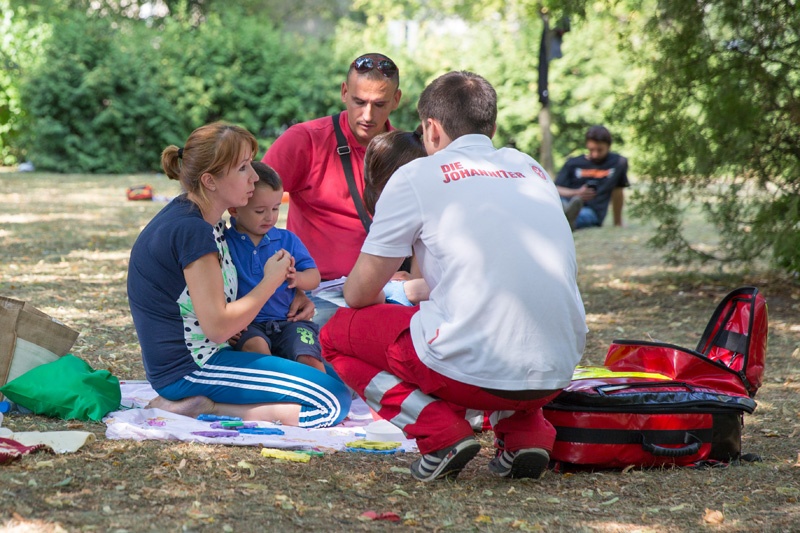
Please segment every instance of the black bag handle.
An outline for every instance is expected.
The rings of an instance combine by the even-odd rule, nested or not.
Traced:
[[[349,190],[357,212],[366,232],[369,233],[370,226],[372,221],[366,210],[356,184],[350,156],[351,151],[343,132],[339,124],[340,113],[331,116],[337,141],[337,152],[340,157],[343,167]]]
[[[698,453],[702,444],[702,440],[701,440],[687,431],[684,441],[687,445],[679,448],[670,448],[648,443],[643,436],[641,445],[644,450],[655,456],[676,457],[682,457],[692,455]]]

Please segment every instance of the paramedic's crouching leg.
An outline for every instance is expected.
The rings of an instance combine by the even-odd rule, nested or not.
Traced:
[[[415,309],[401,306],[380,305],[359,309],[340,309],[322,330],[321,337],[324,357],[333,365],[339,375],[366,400],[369,406],[417,441],[422,457],[413,463],[411,470],[416,480],[427,481],[442,478],[454,478],[479,451],[480,445],[473,435],[473,430],[464,417],[467,408],[493,411],[495,430],[502,447],[490,466],[491,471],[503,477],[540,477],[547,465],[555,438],[555,430],[543,417],[541,409],[558,391],[523,391],[524,395],[535,399],[503,398],[478,387],[453,380],[431,370],[420,361],[414,349],[408,326]]]

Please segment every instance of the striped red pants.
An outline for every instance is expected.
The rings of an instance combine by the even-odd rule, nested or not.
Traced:
[[[490,421],[497,440],[503,442],[505,449],[512,451],[534,447],[551,451],[555,438],[555,428],[543,418],[542,409],[557,393],[541,399],[520,401],[497,397],[476,386],[450,379],[430,369],[420,361],[414,349],[409,330],[410,318],[419,308],[390,304],[383,304],[360,309],[340,308],[322,329],[320,336],[324,358],[332,364],[339,376],[363,398],[369,406],[417,441],[420,452],[424,454],[443,449],[474,433],[465,417],[466,409],[490,411]]]

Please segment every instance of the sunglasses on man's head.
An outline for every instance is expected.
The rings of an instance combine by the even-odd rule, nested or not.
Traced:
[[[390,59],[376,60],[370,57],[362,56],[353,61],[352,66],[357,72],[362,74],[370,71],[376,68],[380,72],[386,77],[388,78],[392,77],[398,73],[398,69],[394,62]]]

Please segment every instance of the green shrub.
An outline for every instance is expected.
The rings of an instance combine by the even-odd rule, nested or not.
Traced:
[[[36,16],[37,8],[20,5],[14,5],[8,0],[0,0],[0,165],[11,165],[25,158],[25,153],[20,143],[21,133],[28,119],[27,111],[21,100],[21,81],[26,69],[33,65],[40,54],[41,44],[49,33],[49,25],[41,23]]]
[[[260,138],[264,147],[290,124],[334,112],[338,107],[338,85],[336,63],[324,59],[323,44],[278,29],[260,19],[244,16],[232,10],[221,14],[212,13],[198,26],[187,17],[178,15],[164,20],[157,36],[160,59],[159,70],[163,94],[178,115],[184,118],[187,128],[174,142],[181,142],[193,128],[215,120],[234,122],[250,130]]]
[[[86,16],[72,13],[53,22],[52,37],[45,43],[41,65],[26,78],[24,105],[31,117],[25,145],[38,169],[66,172],[124,173],[159,169],[161,149],[170,144],[180,145],[195,128],[218,119],[242,125],[258,136],[264,148],[290,124],[334,112],[340,108],[338,88],[344,70],[335,62],[325,58],[325,44],[280,31],[259,19],[244,16],[233,10],[220,15],[211,13],[198,25],[190,15],[178,14],[149,25],[143,21]]]
[[[31,117],[27,147],[30,158],[39,169],[66,172],[91,172],[124,173],[158,168],[158,156],[168,137],[180,130],[180,121],[171,111],[159,88],[153,49],[147,42],[148,35],[134,24],[118,24],[109,19],[72,14],[53,22],[52,36],[44,48],[45,61],[29,75],[24,87],[24,102]]]

